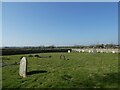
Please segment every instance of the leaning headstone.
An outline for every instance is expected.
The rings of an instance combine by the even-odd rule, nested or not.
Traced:
[[[23,77],[26,77],[27,69],[27,61],[26,57],[23,57],[20,62],[20,65],[19,69],[20,67],[19,71],[19,75]]]

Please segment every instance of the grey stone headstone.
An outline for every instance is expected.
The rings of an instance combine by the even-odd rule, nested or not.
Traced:
[[[26,57],[23,57],[20,62],[19,73],[20,76],[25,77],[26,77],[27,69],[27,61]]]

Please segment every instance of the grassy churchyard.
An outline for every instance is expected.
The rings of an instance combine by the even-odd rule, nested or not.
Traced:
[[[3,65],[2,70],[2,84],[3,88],[49,88],[117,88],[118,86],[118,54],[108,53],[98,53],[94,54],[90,53],[77,53],[73,52],[71,53],[46,53],[28,54],[14,55],[2,56],[2,61]],[[19,76],[19,66],[20,58],[23,56],[27,57],[28,64],[27,71],[27,77],[24,78]],[[62,58],[61,60],[60,57],[61,54],[65,56],[65,60]],[[41,57],[34,57],[35,55],[39,55]]]

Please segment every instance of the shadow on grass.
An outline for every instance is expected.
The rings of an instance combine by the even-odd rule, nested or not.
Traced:
[[[41,70],[39,71],[33,71],[27,72],[27,75],[30,75],[42,73],[47,73],[47,71],[45,70]]]
[[[77,86],[81,86],[85,88],[118,88],[118,81],[119,77],[118,79],[118,73],[107,73],[103,75],[93,74],[92,77],[86,78],[86,80],[84,80],[81,82],[75,82],[74,84]]]
[[[107,73],[101,76],[102,75],[94,75],[94,79],[96,82],[96,84],[95,85],[99,87],[104,88],[105,86],[109,87],[118,88],[118,81],[119,77],[118,79],[118,73]]]
[[[109,85],[110,87],[114,87],[118,88],[115,86],[118,86],[118,81],[119,77],[118,79],[118,73],[107,73],[102,76],[96,75],[95,74],[94,78],[96,81],[96,82],[100,83],[100,85],[104,87],[104,86]]]

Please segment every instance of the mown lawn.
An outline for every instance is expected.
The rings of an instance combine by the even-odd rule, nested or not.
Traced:
[[[5,56],[2,57],[3,61],[3,63],[7,64],[7,66],[2,67],[2,84],[3,88],[117,88],[118,86],[118,54],[106,53],[88,54],[90,53],[38,53],[39,56],[47,56],[51,55],[51,58],[44,58],[30,57],[27,56],[31,55],[36,55],[34,54],[15,55]],[[8,65],[15,62],[19,62],[21,56],[26,56],[28,61],[28,74],[26,78],[23,78],[19,76],[19,64],[17,65]],[[60,55],[62,54],[65,55],[66,59],[60,59]]]

